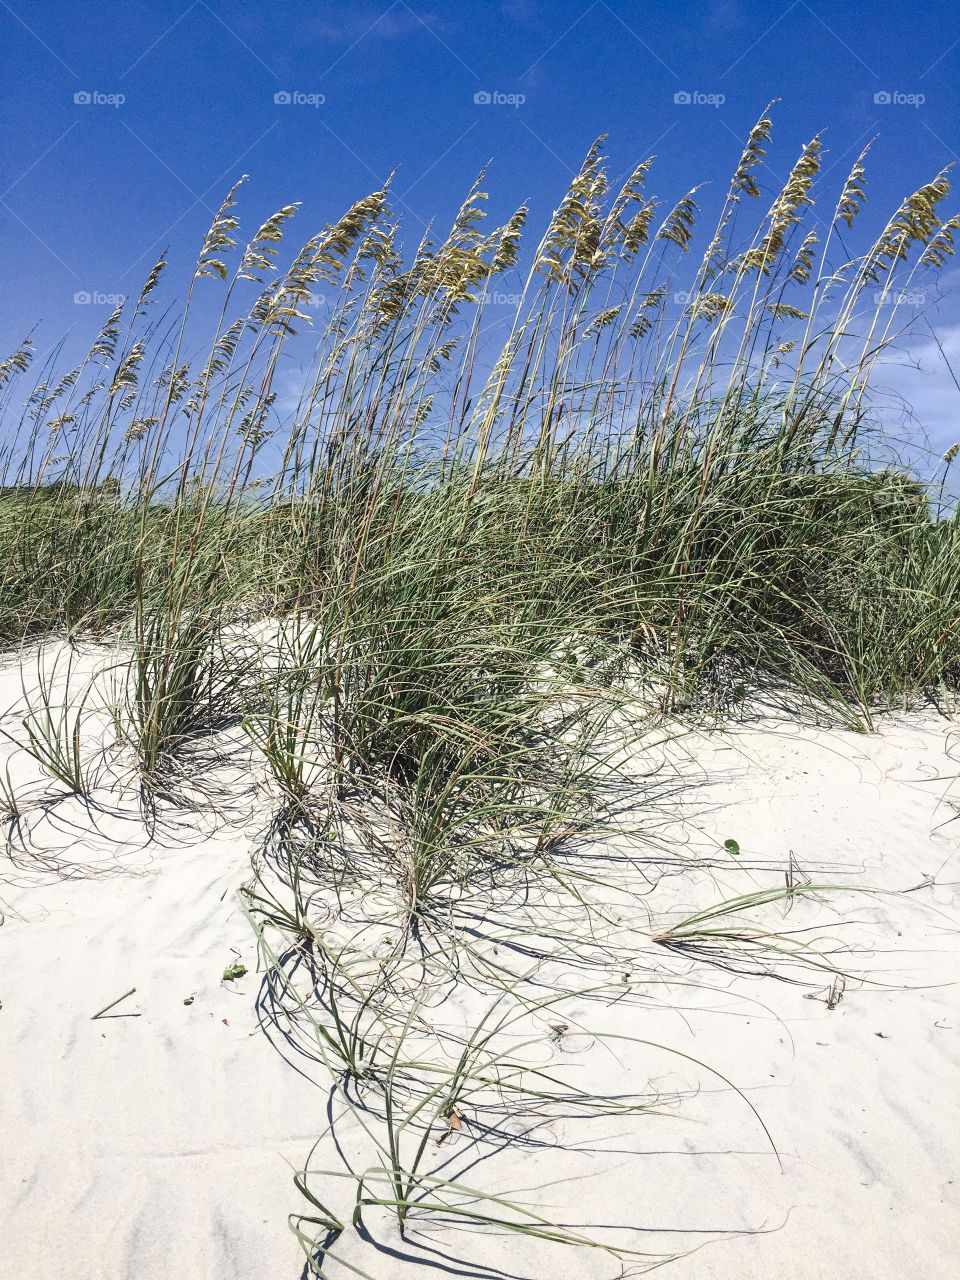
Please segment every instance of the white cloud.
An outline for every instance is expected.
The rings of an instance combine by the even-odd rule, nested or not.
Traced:
[[[960,269],[945,272],[935,283],[935,296],[929,284],[917,287],[921,305],[914,310],[911,295],[897,314],[898,339],[878,360],[871,379],[872,400],[891,434],[909,447],[925,471],[936,470],[940,456],[960,438]]]
[[[875,398],[886,425],[896,434],[902,434],[916,449],[929,449],[936,458],[960,438],[960,334],[960,323],[938,324],[932,321],[929,328],[906,337],[879,360],[873,379]]]

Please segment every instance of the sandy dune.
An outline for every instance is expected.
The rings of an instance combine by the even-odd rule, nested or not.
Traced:
[[[625,976],[623,999],[576,997],[562,1007],[563,1033],[543,1032],[539,1063],[592,1088],[648,1092],[659,1114],[607,1117],[596,1123],[516,1112],[486,1173],[472,1164],[471,1114],[448,1148],[489,1190],[536,1205],[545,1215],[656,1255],[688,1252],[666,1269],[682,1279],[933,1280],[951,1275],[960,1246],[960,1018],[955,983],[960,975],[960,825],[950,804],[951,722],[930,714],[888,720],[875,737],[769,721],[681,739],[632,765],[649,801],[638,817],[662,852],[629,875],[616,872],[616,841],[594,855],[608,870],[596,896],[606,932],[591,939],[597,953],[645,958]],[[266,815],[255,794],[233,814],[169,814],[150,842],[132,813],[90,814],[74,800],[52,806],[34,822],[29,848],[4,862],[0,897],[6,919],[0,934],[0,1133],[0,1275],[11,1280],[121,1280],[296,1280],[305,1260],[286,1218],[306,1208],[292,1181],[326,1124],[328,1076],[260,1027],[256,940],[237,898]],[[348,1228],[323,1274],[507,1276],[578,1280],[640,1273],[609,1255],[442,1224],[420,1224],[405,1244],[386,1212],[366,1218],[371,1240]],[[800,957],[666,949],[649,938],[681,916],[782,881],[791,865],[796,877],[885,893],[822,893],[772,905],[750,919],[810,945]],[[544,967],[551,983],[579,992],[595,956],[563,943]],[[436,1023],[476,1017],[476,996],[452,987],[429,1010]],[[834,969],[849,975],[838,1004],[827,1007]],[[349,1216],[352,1191],[333,1183],[328,1197]],[[556,926],[565,908],[545,894],[541,907]],[[4,704],[15,701],[18,677],[7,668]],[[248,975],[226,984],[220,976],[236,960]]]

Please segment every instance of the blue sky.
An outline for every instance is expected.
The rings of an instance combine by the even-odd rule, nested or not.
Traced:
[[[614,0],[389,0],[127,0],[109,5],[81,0],[0,0],[2,166],[0,192],[5,307],[0,315],[0,350],[8,350],[35,324],[40,352],[64,336],[85,345],[110,302],[75,303],[77,294],[109,297],[135,290],[162,248],[170,246],[173,280],[184,280],[218,199],[241,172],[251,174],[239,210],[249,230],[282,203],[299,200],[298,243],[398,168],[393,198],[413,242],[432,217],[446,225],[480,167],[490,160],[491,212],[501,216],[528,199],[533,233],[540,230],[593,137],[605,131],[614,175],[653,151],[658,157],[652,188],[672,200],[696,182],[711,182],[718,201],[746,133],[768,100],[778,96],[774,143],[759,181],[772,194],[809,136],[825,129],[826,186],[841,184],[854,155],[875,135],[864,235],[907,193],[958,156],[960,141],[960,7],[942,0],[919,7],[897,2],[713,0],[683,4]],[[960,394],[942,371],[923,378],[891,365],[890,378],[940,437],[960,418]],[[925,317],[960,366],[960,314],[951,291]],[[924,328],[903,361],[937,365],[940,353]]]

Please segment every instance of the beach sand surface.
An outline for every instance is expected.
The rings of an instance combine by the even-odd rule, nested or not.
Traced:
[[[653,823],[664,860],[602,892],[608,953],[623,956],[642,934],[647,967],[625,975],[630,998],[574,998],[563,1007],[564,1035],[544,1034],[540,1064],[597,1091],[638,1091],[658,1100],[651,1113],[584,1120],[515,1112],[485,1172],[469,1162],[471,1114],[449,1148],[484,1186],[583,1232],[657,1255],[680,1255],[663,1272],[683,1280],[947,1280],[960,1256],[960,833],[952,723],[932,711],[885,718],[874,736],[768,718],[683,736],[635,769],[660,787],[640,817]],[[12,1280],[297,1280],[305,1259],[286,1219],[307,1208],[292,1181],[328,1122],[328,1076],[263,1029],[256,940],[238,897],[265,820],[265,800],[254,793],[234,809],[167,813],[149,838],[135,810],[60,800],[31,818],[29,840],[0,863],[0,1134],[0,1277]],[[571,1280],[642,1274],[642,1267],[602,1254],[449,1223],[418,1223],[404,1242],[387,1212],[372,1211],[362,1233],[347,1229],[322,1274],[391,1277],[446,1275]],[[765,908],[763,923],[809,948],[800,959],[669,949],[650,941],[672,922],[715,903],[783,883],[785,875],[840,887]],[[484,1000],[453,987],[429,1011],[437,1021],[476,1018]],[[578,990],[576,948],[558,948],[544,971],[558,989]],[[21,677],[9,663],[0,675],[3,708],[17,703]],[[352,1189],[333,1179],[328,1199],[349,1215]],[[225,968],[245,964],[245,976],[223,982]]]

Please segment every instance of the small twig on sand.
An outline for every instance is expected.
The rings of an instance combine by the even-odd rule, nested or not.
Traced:
[[[110,1010],[136,992],[136,988],[134,987],[113,1001],[91,1017],[91,1020],[96,1020],[100,1018]],[[133,1014],[117,1015],[118,1016],[141,1016],[140,1013],[131,1013]]]
[[[936,887],[936,878],[924,872],[923,878],[918,884],[902,891],[905,894],[915,892],[922,889]]]
[[[843,998],[845,989],[845,977],[838,973],[834,978],[832,985],[826,992],[811,992],[804,995],[804,999],[819,1000],[824,1000],[828,1010],[833,1010],[840,1004]]]
[[[837,975],[834,980],[826,999],[826,1005],[828,1010],[833,1010],[839,1005],[843,998],[845,987],[845,980],[843,976]]]

